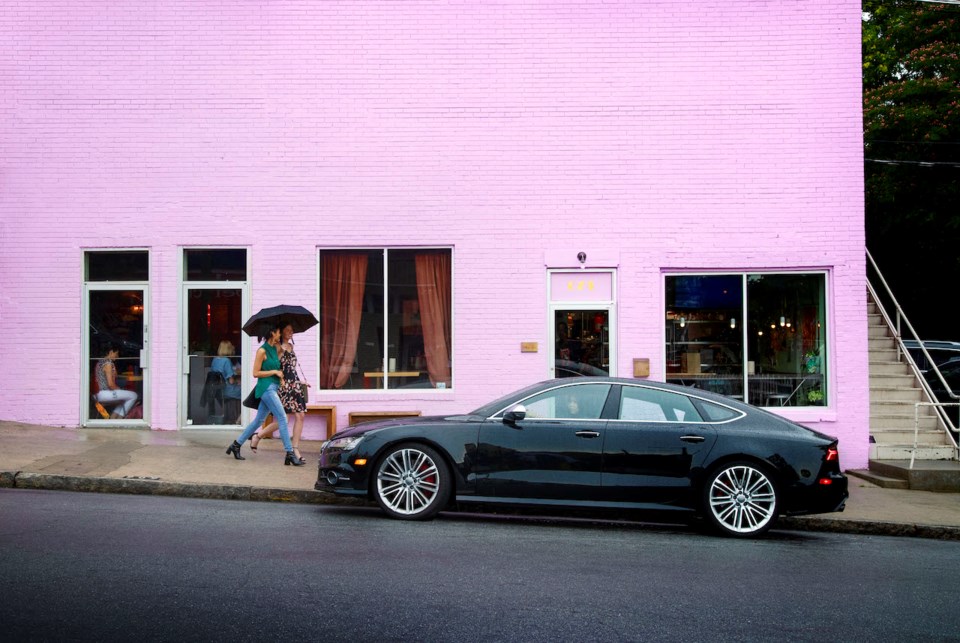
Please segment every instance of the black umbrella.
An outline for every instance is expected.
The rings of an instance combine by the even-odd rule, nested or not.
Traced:
[[[253,315],[242,327],[243,331],[251,336],[258,336],[264,324],[290,324],[295,333],[303,332],[319,323],[315,316],[304,307],[293,305],[280,305],[263,309]]]

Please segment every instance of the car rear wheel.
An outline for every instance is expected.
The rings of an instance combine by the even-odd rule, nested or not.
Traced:
[[[374,494],[376,500],[386,514],[394,518],[408,520],[425,520],[433,517],[446,506],[451,490],[451,477],[443,460],[435,450],[420,444],[401,444],[390,449],[381,459],[377,467]]]
[[[727,463],[712,473],[708,478],[704,493],[705,514],[712,526],[722,534],[737,537],[748,537],[760,535],[770,529],[777,519],[779,508],[776,488],[769,474],[753,463],[743,462]]]

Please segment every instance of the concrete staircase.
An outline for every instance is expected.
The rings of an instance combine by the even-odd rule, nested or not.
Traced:
[[[896,341],[874,302],[870,300],[868,313],[869,323],[868,335],[869,347],[870,429],[871,439],[869,471],[855,470],[850,473],[884,487],[934,490],[939,491],[960,491],[960,463],[956,462],[957,452],[932,407],[922,405],[917,416],[915,403],[930,401],[908,363],[898,359]],[[914,427],[919,426],[914,468],[908,468],[914,447]]]

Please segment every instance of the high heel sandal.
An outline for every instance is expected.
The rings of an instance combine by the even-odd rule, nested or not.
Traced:
[[[235,440],[228,448],[226,451],[226,454],[232,454],[238,460],[246,460],[240,453],[241,445]]]
[[[256,454],[258,453],[257,449],[258,449],[259,442],[263,439],[259,432],[255,432],[255,433],[251,435],[249,439],[250,443],[250,448],[253,453]],[[254,438],[257,438],[257,442],[255,444],[253,441]]]
[[[305,460],[301,458],[297,458],[293,451],[288,451],[285,458],[284,465],[302,466],[306,464]]]

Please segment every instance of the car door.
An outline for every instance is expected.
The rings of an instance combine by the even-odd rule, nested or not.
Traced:
[[[692,493],[691,472],[700,466],[718,438],[716,428],[703,419],[690,397],[681,393],[646,386],[622,386],[620,390],[618,410],[605,429],[602,483],[604,500],[642,505],[690,506],[696,500]]]
[[[477,495],[506,502],[512,499],[524,501],[596,501],[600,497],[603,433],[607,422],[601,418],[611,388],[609,384],[585,384],[562,385],[520,401],[526,408],[526,416],[517,422],[504,422],[501,413],[484,423],[480,431],[477,453]]]

